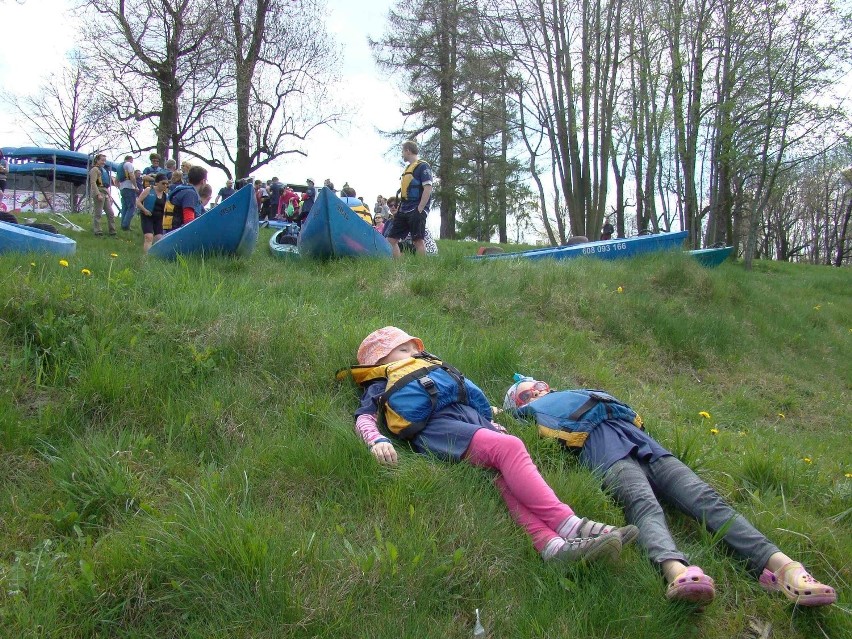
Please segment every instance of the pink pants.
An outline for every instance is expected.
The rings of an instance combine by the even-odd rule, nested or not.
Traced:
[[[482,428],[475,433],[465,454],[466,461],[476,466],[496,469],[500,474],[495,481],[512,517],[530,536],[537,551],[541,551],[551,539],[559,536],[555,529],[574,513],[570,507],[559,500],[554,492],[541,476],[522,441],[517,437]]]

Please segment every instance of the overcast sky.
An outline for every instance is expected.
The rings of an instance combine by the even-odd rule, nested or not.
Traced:
[[[267,179],[275,175],[285,182],[303,183],[308,176],[320,184],[328,176],[339,189],[346,180],[371,204],[378,194],[391,195],[398,189],[402,165],[398,152],[387,153],[391,143],[377,133],[377,128],[391,129],[401,124],[399,93],[376,69],[367,41],[367,36],[380,37],[392,0],[328,0],[327,26],[343,49],[343,66],[338,82],[356,108],[351,117],[352,124],[339,132],[325,130],[313,135],[308,147],[309,157],[294,156],[278,160],[256,172],[256,177]],[[3,52],[0,56],[0,86],[12,92],[22,94],[35,92],[44,77],[63,65],[67,52],[76,46],[86,46],[80,40],[79,23],[70,10],[75,0],[6,0],[2,3]],[[19,146],[31,144],[25,132],[16,126],[13,114],[0,104],[0,146]],[[224,174],[214,170],[209,179],[216,189],[224,185]],[[211,11],[217,11],[217,4],[210,2]],[[438,226],[437,214],[429,220]]]

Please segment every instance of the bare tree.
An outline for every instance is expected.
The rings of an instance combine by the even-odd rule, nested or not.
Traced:
[[[4,92],[2,99],[13,108],[27,135],[35,143],[76,151],[87,149],[101,144],[108,132],[103,130],[102,121],[104,116],[102,103],[97,98],[96,84],[91,70],[77,52],[71,52],[67,65],[60,71],[49,75],[35,94],[22,96]]]
[[[215,54],[220,22],[217,11],[211,11],[209,3],[197,0],[81,0],[93,17],[86,23],[85,34],[88,41],[97,44],[88,60],[101,79],[102,98],[121,124],[132,149],[144,150],[137,136],[138,124],[150,123],[156,132],[156,151],[164,156],[170,153],[177,158],[185,136],[204,116],[204,110],[221,108],[223,100],[223,87],[216,80]]]
[[[224,20],[217,76],[227,82],[227,106],[202,122],[195,132],[192,145],[186,144],[187,152],[222,170],[229,176],[244,177],[279,157],[290,154],[307,155],[305,143],[313,132],[342,120],[342,110],[329,89],[339,64],[339,52],[325,28],[325,3],[321,0],[306,0],[295,5],[285,0],[225,0],[222,6]]]

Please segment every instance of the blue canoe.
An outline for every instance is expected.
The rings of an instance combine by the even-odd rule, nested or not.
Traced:
[[[271,254],[276,257],[298,257],[299,251],[297,244],[297,240],[299,233],[299,228],[298,224],[290,222],[280,229],[275,231],[270,238],[269,243],[269,249]]]
[[[701,249],[688,251],[689,255],[698,260],[701,265],[708,268],[712,268],[721,265],[730,255],[733,251],[733,246],[720,247]]]
[[[645,235],[631,238],[597,241],[571,246],[551,247],[511,253],[497,253],[470,257],[477,260],[514,259],[527,259],[531,260],[550,259],[571,259],[581,257],[591,257],[609,260],[625,258],[640,254],[658,251],[679,249],[688,236],[688,231],[653,235]]]
[[[375,228],[363,220],[327,187],[323,187],[302,227],[298,242],[300,256],[312,258],[323,259],[335,257],[355,257],[360,256],[390,258],[392,253],[389,243]]]
[[[250,255],[256,247],[258,236],[258,212],[253,185],[247,185],[195,220],[165,235],[150,248],[149,255],[164,259],[175,259],[177,255],[201,254]]]
[[[0,253],[14,252],[23,253],[49,253],[60,256],[72,256],[76,250],[76,241],[63,235],[28,226],[4,222],[0,221]]]

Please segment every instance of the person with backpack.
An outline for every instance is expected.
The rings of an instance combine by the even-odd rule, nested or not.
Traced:
[[[109,190],[111,185],[109,171],[105,169],[106,159],[105,154],[97,154],[94,158],[94,164],[90,170],[88,179],[90,195],[92,200],[93,230],[95,236],[103,236],[100,221],[103,213],[106,212],[109,236],[116,236],[116,230],[114,224],[114,213],[112,205],[112,200]]]
[[[370,333],[361,343],[357,352],[358,365],[338,372],[338,381],[351,376],[362,389],[360,404],[355,413],[355,430],[379,463],[396,464],[400,460],[391,440],[407,441],[416,453],[450,462],[464,461],[473,465],[498,471],[496,484],[514,520],[526,530],[543,561],[565,563],[618,557],[623,545],[635,538],[638,532],[634,526],[614,527],[578,517],[570,507],[561,501],[539,473],[522,441],[491,420],[492,408],[481,390],[457,370],[425,351],[421,340],[394,326],[388,326]]]
[[[133,157],[130,155],[126,155],[123,162],[116,171],[116,177],[121,195],[121,210],[120,215],[121,229],[125,231],[129,231],[131,222],[135,214],[136,205],[137,188],[133,163]]]
[[[189,184],[178,184],[170,191],[169,200],[173,207],[171,231],[191,222],[197,217],[203,214],[204,209],[199,193],[207,182],[207,170],[200,166],[192,166],[189,170],[186,179]]]
[[[602,477],[602,485],[623,505],[627,521],[638,527],[638,543],[661,571],[667,583],[666,599],[708,604],[715,596],[715,582],[679,550],[667,526],[660,500],[664,500],[702,523],[712,533],[722,532],[722,539],[743,559],[766,590],[779,592],[799,606],[823,606],[836,602],[835,589],[818,582],[802,566],[783,553],[688,467],[646,433],[642,419],[629,407],[603,391],[582,389],[557,391],[541,380],[515,373],[514,383],[504,396],[504,409],[515,417],[534,421],[543,436],[555,438],[578,453],[580,463]]]

